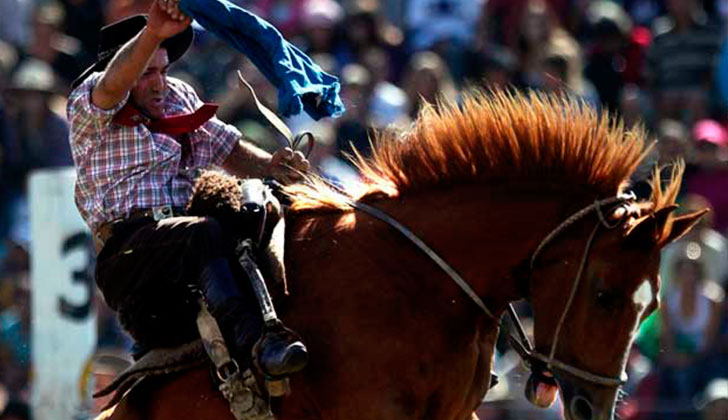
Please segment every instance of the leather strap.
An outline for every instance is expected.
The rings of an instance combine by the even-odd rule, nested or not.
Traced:
[[[283,137],[283,142],[277,136],[276,139],[280,147],[288,147],[295,151],[298,150],[300,144],[305,140],[307,141],[307,149],[303,152],[305,157],[308,158],[312,151],[315,145],[315,140],[313,134],[309,132],[304,132],[294,136],[290,129],[277,115],[263,104],[258,98],[253,88],[244,78],[241,71],[237,71],[238,78],[242,86],[246,88],[250,94],[258,110],[265,118]]]

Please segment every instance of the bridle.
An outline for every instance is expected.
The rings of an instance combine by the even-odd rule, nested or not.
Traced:
[[[532,273],[537,259],[541,252],[559,235],[572,225],[593,212],[597,214],[599,220],[591,232],[586,242],[580,263],[571,288],[567,302],[561,314],[554,333],[550,350],[548,355],[538,352],[530,343],[526,335],[523,331],[514,309],[509,304],[509,313],[517,327],[521,341],[515,340],[511,337],[511,342],[522,357],[533,366],[541,363],[550,371],[561,371],[589,382],[605,386],[615,387],[623,385],[627,380],[627,375],[623,370],[618,377],[611,377],[593,373],[556,359],[555,354],[562,328],[572,304],[589,258],[590,250],[600,226],[610,230],[620,227],[630,216],[629,205],[635,201],[636,197],[632,193],[628,195],[621,195],[597,201],[572,215],[554,229],[543,239],[530,258],[530,272]],[[621,207],[625,209],[619,219],[613,223],[609,222],[602,211],[602,206],[617,204],[612,212]]]
[[[629,207],[635,200],[635,196],[631,193],[597,201],[572,215],[550,232],[540,243],[529,259],[529,274],[533,273],[535,262],[542,251],[570,226],[594,212],[598,215],[598,221],[588,238],[582,256],[569,296],[554,333],[551,347],[548,355],[538,352],[531,344],[512,305],[508,304],[508,311],[518,336],[510,335],[510,342],[522,358],[533,370],[535,366],[543,366],[549,371],[560,371],[598,385],[617,387],[626,383],[627,376],[624,371],[617,377],[606,376],[587,371],[554,358],[561,330],[574,299],[589,257],[590,251],[598,230],[602,226],[610,230],[622,225],[630,215]],[[447,274],[478,307],[490,318],[498,320],[468,283],[444,260],[422,240],[403,225],[383,211],[359,201],[348,199],[349,204],[354,208],[362,211],[392,226],[421,250]],[[621,207],[626,208],[620,219],[611,224],[605,217],[602,208],[609,205],[617,205],[610,211],[614,211]]]

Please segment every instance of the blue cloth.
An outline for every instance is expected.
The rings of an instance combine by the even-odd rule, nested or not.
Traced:
[[[285,39],[274,26],[261,18],[225,0],[181,0],[179,6],[184,13],[246,55],[278,90],[278,112],[287,117],[298,114],[304,109],[315,121],[327,116],[338,117],[346,110],[339,96],[340,86],[337,78],[326,73],[304,53]]]

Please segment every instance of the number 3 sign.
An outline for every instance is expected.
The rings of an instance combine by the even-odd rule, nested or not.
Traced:
[[[73,195],[75,175],[72,168],[39,171],[32,174],[29,182],[31,238],[31,311],[33,388],[31,398],[33,417],[47,420],[83,418],[84,407],[89,407],[90,401],[83,401],[78,385],[85,363],[94,352],[96,343],[96,321],[93,306],[94,287],[92,271],[93,257],[91,236],[79,215],[74,203]]]

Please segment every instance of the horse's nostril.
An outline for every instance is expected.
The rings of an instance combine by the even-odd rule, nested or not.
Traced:
[[[585,397],[577,396],[572,399],[570,406],[570,411],[574,420],[591,420],[592,418],[593,412],[591,404]]]

